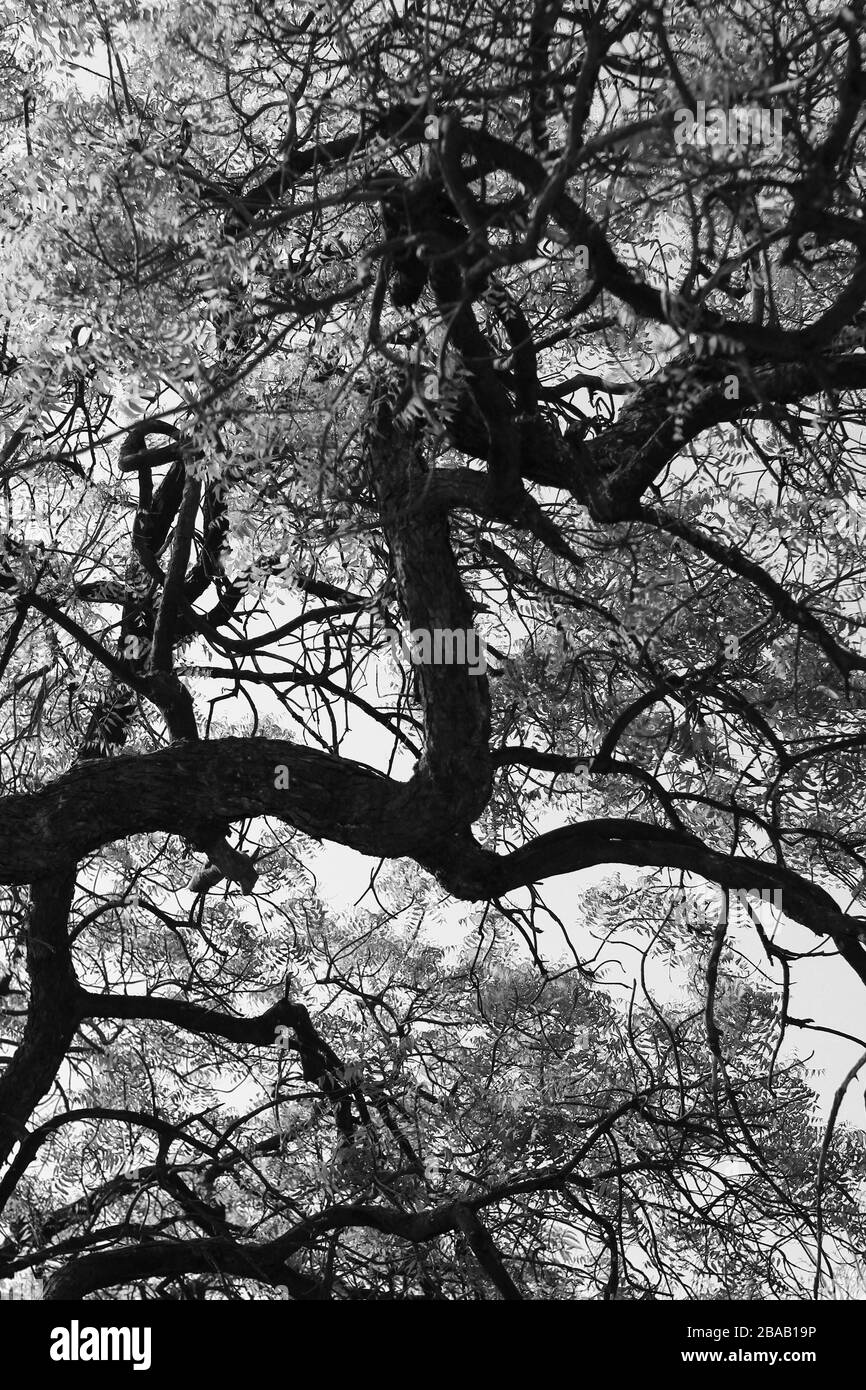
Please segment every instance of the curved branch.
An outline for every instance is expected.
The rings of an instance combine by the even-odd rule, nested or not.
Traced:
[[[278,740],[232,738],[201,743],[181,743],[151,754],[122,756],[102,764],[80,764],[42,791],[0,799],[0,882],[20,883],[44,876],[59,859],[74,862],[111,841],[153,830],[201,838],[203,822],[230,822],[269,814],[308,833],[378,857],[410,857],[434,874],[453,896],[473,900],[500,896],[552,876],[603,863],[687,869],[730,889],[779,888],[785,893],[785,914],[821,936],[830,935],[860,978],[866,982],[866,957],[860,945],[864,930],[862,922],[841,912],[828,892],[785,866],[713,850],[694,834],[628,819],[601,819],[553,830],[503,857],[480,847],[455,817],[451,799],[421,773],[402,784],[350,760]],[[288,787],[274,774],[280,766],[289,770]]]
[[[75,886],[75,869],[70,868],[46,877],[39,875],[32,884],[30,922],[28,936],[28,966],[30,978],[30,995],[27,1019],[21,1043],[0,1076],[0,1161],[6,1158],[14,1144],[27,1135],[25,1124],[37,1103],[49,1090],[71,1043],[80,1019],[80,991],[72,969],[66,928]]]

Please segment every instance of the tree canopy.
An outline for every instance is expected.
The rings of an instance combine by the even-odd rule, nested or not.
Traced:
[[[797,1017],[798,989],[817,977],[866,987],[865,806],[866,262],[863,1],[653,0],[170,0],[162,5],[16,0],[3,6],[0,252],[0,1279],[41,1278],[46,1298],[569,1299],[845,1297],[862,1291],[864,1136],[841,1112],[866,1048],[834,1015]],[[802,1060],[813,1039],[836,1036],[850,1051],[823,1112]],[[370,858],[369,890],[351,910],[330,900],[348,850]]]

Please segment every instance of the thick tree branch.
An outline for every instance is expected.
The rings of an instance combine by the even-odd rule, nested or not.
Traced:
[[[112,841],[156,829],[200,840],[204,815],[227,822],[270,814],[317,837],[342,843],[369,855],[412,858],[436,875],[454,896],[470,899],[497,897],[552,876],[603,863],[688,869],[730,889],[779,888],[784,892],[784,913],[820,935],[831,934],[859,975],[866,981],[866,958],[859,944],[863,928],[858,920],[840,912],[830,894],[793,871],[776,864],[712,850],[697,836],[632,820],[601,819],[552,831],[503,857],[483,849],[454,823],[452,800],[421,774],[404,785],[349,760],[277,740],[240,738],[174,746],[148,755],[125,755],[102,764],[82,764],[37,793],[0,799],[0,882],[19,883],[42,877],[58,860],[75,861]],[[289,787],[283,790],[274,771],[281,765],[289,770]]]
[[[506,1269],[487,1228],[481,1221],[475,1211],[467,1205],[458,1204],[455,1209],[455,1217],[456,1223],[465,1236],[480,1265],[504,1299],[508,1301],[521,1301],[523,1296]]]
[[[31,891],[31,907],[27,949],[30,990],[27,1019],[21,1043],[0,1074],[0,1161],[6,1158],[14,1144],[26,1136],[25,1123],[36,1105],[50,1088],[71,1043],[80,1019],[79,1005],[80,993],[71,964],[67,934],[67,923],[75,886],[75,870],[71,868],[46,876],[34,876]]]

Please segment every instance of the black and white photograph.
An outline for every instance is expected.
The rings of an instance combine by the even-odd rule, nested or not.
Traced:
[[[509,1332],[567,1347],[598,1336],[603,1373],[698,1375],[707,1364],[811,1367],[816,1379],[854,1356],[866,1286],[866,0],[0,0],[0,1329],[5,1361],[49,1379],[305,1373],[316,1346],[356,1376],[368,1362],[355,1338],[393,1334],[393,1315],[353,1313],[355,1303],[545,1304],[506,1323],[502,1309],[397,1315],[394,1369],[438,1337],[443,1375],[494,1375]]]

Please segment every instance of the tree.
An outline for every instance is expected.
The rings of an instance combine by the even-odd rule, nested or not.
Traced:
[[[642,3],[436,5],[110,2],[86,12],[22,1],[4,32],[2,551],[0,879],[5,902],[0,1143],[8,1231],[0,1271],[48,1270],[47,1296],[238,1297],[281,1286],[294,1298],[798,1296],[849,1280],[860,1228],[861,1136],[837,1120],[859,1053],[822,1127],[798,1064],[780,1053],[788,1030],[834,1025],[790,1016],[790,989],[827,953],[866,984],[863,833],[862,391],[865,386],[861,6]],[[638,970],[644,1003],[624,1008],[550,899],[559,876],[603,865],[632,872],[609,918],[648,962],[667,950],[701,985],[661,999]],[[370,855],[374,907],[340,923],[315,894],[317,841]],[[434,929],[471,911],[479,947],[445,960]],[[729,912],[752,889],[782,903],[772,928],[755,902]],[[724,910],[678,911],[714,884]],[[553,916],[569,956],[538,939]]]

